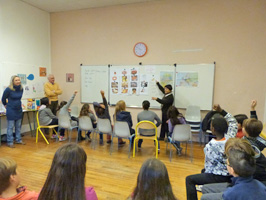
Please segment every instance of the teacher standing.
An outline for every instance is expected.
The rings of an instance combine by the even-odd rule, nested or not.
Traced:
[[[48,97],[48,98],[50,102],[50,108],[53,114],[56,115],[58,104],[58,95],[61,95],[62,93],[62,91],[57,83],[55,83],[55,80],[54,75],[50,74],[49,76],[48,74],[48,83],[47,81],[44,85],[44,88],[45,96]]]
[[[13,129],[15,126],[15,130],[16,144],[26,144],[22,141],[21,136],[21,124],[23,113],[21,104],[21,100],[23,93],[23,88],[21,85],[20,77],[19,77],[15,75],[11,77],[10,85],[6,88],[3,94],[2,99],[3,104],[6,108],[7,126],[7,146],[11,148],[15,147],[13,143],[14,142],[13,133]]]
[[[164,88],[163,88],[157,80],[156,83],[158,87],[164,95],[165,96],[161,99],[156,97],[152,97],[152,99],[157,101],[158,102],[163,106],[161,107],[162,113],[162,124],[161,129],[160,136],[159,140],[164,140],[165,136],[167,137],[168,130],[167,117],[167,112],[169,108],[169,107],[173,105],[174,99],[172,92],[172,87],[169,83],[167,86],[166,84]]]

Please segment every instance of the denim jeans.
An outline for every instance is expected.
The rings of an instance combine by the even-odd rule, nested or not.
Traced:
[[[23,120],[19,119],[17,120],[7,120],[7,143],[8,145],[12,145],[13,143],[13,129],[15,126],[16,142],[21,142],[21,121]]]

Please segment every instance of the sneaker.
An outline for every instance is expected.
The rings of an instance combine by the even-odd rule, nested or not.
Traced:
[[[54,133],[51,137],[51,139],[56,139],[57,137],[56,133],[55,135]]]
[[[60,136],[59,138],[59,142],[64,141],[67,139],[63,136]]]
[[[122,141],[118,143],[118,147],[121,147],[125,145],[127,143],[124,141]]]
[[[180,147],[177,152],[180,157],[182,154],[182,149],[184,148]]]
[[[110,144],[111,142],[111,140],[107,140],[107,144]]]
[[[203,185],[196,185],[196,190],[200,192],[202,192],[202,189]]]
[[[12,144],[7,144],[7,146],[11,148],[15,148],[16,147]]]
[[[17,142],[17,141],[14,143],[18,144],[25,145],[26,143],[22,141]]]

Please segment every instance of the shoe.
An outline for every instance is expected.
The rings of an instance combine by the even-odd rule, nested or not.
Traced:
[[[51,139],[56,139],[57,137],[56,133],[55,135],[54,133],[51,137]]]
[[[89,142],[91,142],[91,139],[88,135],[87,140]]]
[[[122,141],[118,143],[118,147],[121,147],[125,145],[127,143],[124,141]]]
[[[176,143],[173,142],[172,144],[175,148],[178,153],[179,149],[179,148]]]
[[[202,192],[202,189],[203,185],[196,185],[196,190],[200,192]]]
[[[22,141],[17,142],[17,141],[14,143],[18,144],[25,145],[26,143]]]
[[[11,148],[15,148],[16,147],[12,144],[7,144],[7,146]]]
[[[63,136],[60,136],[59,138],[59,142],[65,141],[67,139]]]
[[[160,154],[160,149],[158,149],[158,154]]]
[[[177,153],[178,153],[179,156],[183,155],[182,154],[182,149],[184,148],[180,147]]]
[[[99,144],[101,145],[105,145],[103,143],[103,139],[100,139]]]
[[[111,140],[107,140],[107,144],[110,144],[111,142]]]
[[[164,141],[164,138],[160,138],[162,137],[158,138],[159,141]]]

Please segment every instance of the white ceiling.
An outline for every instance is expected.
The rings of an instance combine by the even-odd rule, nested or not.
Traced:
[[[40,9],[49,12],[57,12],[75,10],[91,8],[100,7],[130,4],[135,3],[139,3],[151,1],[160,1],[158,0],[20,0]]]

